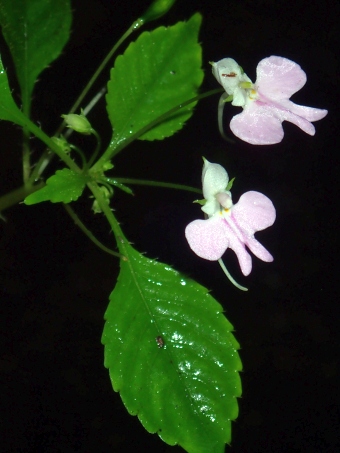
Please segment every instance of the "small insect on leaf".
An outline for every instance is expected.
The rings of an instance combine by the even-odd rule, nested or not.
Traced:
[[[158,348],[163,348],[164,346],[164,340],[162,336],[158,336],[155,338]]]

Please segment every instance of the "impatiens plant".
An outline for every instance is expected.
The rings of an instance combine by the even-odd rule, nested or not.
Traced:
[[[111,59],[122,43],[145,24],[162,17],[174,4],[175,0],[154,0],[143,16],[135,20],[113,47],[69,111],[60,116],[64,119],[52,137],[31,119],[34,87],[43,70],[59,56],[70,35],[71,5],[69,0],[3,0],[0,6],[0,22],[4,39],[10,51],[21,96],[20,109],[17,104],[5,68],[0,59],[0,119],[22,127],[23,186],[0,197],[0,211],[24,201],[23,208],[42,202],[61,203],[77,226],[102,250],[119,259],[120,271],[109,298],[102,338],[105,365],[108,369],[113,388],[120,396],[129,413],[137,416],[148,432],[157,434],[169,445],[179,445],[190,453],[210,453],[223,452],[226,444],[230,444],[232,421],[238,417],[238,399],[242,393],[240,375],[242,364],[238,353],[239,345],[233,334],[233,327],[223,314],[223,308],[214,298],[208,289],[165,264],[149,258],[132,246],[119,224],[120,212],[115,213],[117,188],[127,197],[133,194],[130,185],[146,185],[193,192],[200,195],[202,190],[185,185],[120,177],[115,170],[115,157],[136,141],[160,141],[180,131],[191,116],[198,100],[220,91],[198,94],[203,78],[201,46],[199,42],[200,13],[168,27],[161,26],[140,34],[112,64]],[[239,138],[254,144],[278,143],[283,137],[282,120],[291,121],[309,134],[315,133],[311,123],[325,116],[327,111],[294,105],[289,97],[304,85],[307,77],[297,64],[281,57],[270,57],[258,63],[257,80],[254,85],[234,60],[225,59],[213,64],[213,73],[225,90],[232,104],[245,109],[231,121],[231,129]],[[243,274],[247,276],[253,267],[249,252],[268,263],[274,258],[254,237],[254,233],[273,225],[276,214],[272,201],[257,191],[246,191],[234,205],[230,191],[232,183],[223,167],[205,159],[202,178],[204,200],[200,201],[206,219],[195,220],[186,227],[185,235],[192,250],[202,258],[219,262],[230,279],[240,288],[228,273],[221,259],[228,247],[236,253]],[[114,250],[102,244],[82,222],[70,205],[81,197],[91,200],[92,211],[106,219],[115,239]],[[104,94],[113,137],[106,146],[87,116]],[[83,105],[90,89],[109,62],[112,67],[107,85]],[[89,157],[72,136],[76,133],[83,134],[83,140],[96,143]],[[31,151],[32,136],[39,139],[45,147],[39,156]],[[57,171],[52,172],[50,164],[55,155],[59,158]],[[139,157],[147,162],[147,154]]]
[[[315,135],[315,129],[311,122],[324,118],[327,114],[327,110],[297,105],[288,99],[305,85],[307,78],[305,73],[298,64],[288,59],[277,56],[271,56],[260,61],[257,67],[257,78],[254,85],[236,61],[231,58],[225,58],[212,64],[212,71],[217,80],[221,84],[228,96],[222,95],[221,102],[230,101],[235,106],[242,107],[243,111],[233,117],[230,123],[230,128],[235,135],[246,142],[257,145],[266,145],[278,143],[283,139],[284,133],[282,126],[283,121],[291,122],[310,135]]]

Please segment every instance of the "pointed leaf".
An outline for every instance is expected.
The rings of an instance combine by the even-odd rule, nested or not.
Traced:
[[[22,126],[26,123],[26,118],[17,106],[14,101],[12,97],[11,92],[9,87],[7,75],[2,63],[1,56],[0,59],[0,120],[6,120],[11,121]]]
[[[187,22],[180,22],[168,28],[160,27],[151,32],[145,32],[134,42],[130,44],[125,53],[116,59],[115,66],[111,71],[111,78],[108,85],[107,108],[114,131],[112,147],[125,140],[171,109],[195,96],[203,78],[203,73],[201,69],[201,48],[197,41],[201,18],[200,14],[196,14]],[[139,138],[148,140],[161,139],[170,136],[183,127],[184,122],[191,116],[195,102],[175,114],[169,119],[144,134]]]
[[[238,415],[237,397],[241,395],[240,371],[242,366],[237,350],[239,346],[232,333],[233,327],[222,314],[223,310],[206,289],[195,282],[182,276],[167,265],[145,257],[128,245],[127,261],[121,260],[121,268],[117,284],[110,297],[110,302],[105,315],[106,320],[102,340],[105,347],[105,365],[109,370],[114,391],[120,392],[123,401],[130,414],[137,415],[147,431],[158,434],[167,443],[173,446],[177,443],[190,453],[224,453],[224,445],[231,441],[231,423]]]
[[[81,174],[66,168],[63,169],[57,171],[56,174],[47,179],[46,186],[26,197],[24,201],[27,206],[45,201],[69,203],[78,199],[82,193],[89,178]]]
[[[2,27],[2,32],[11,52],[22,93],[22,98],[25,111],[29,110],[30,100],[34,84],[39,74],[55,59],[59,56],[69,37],[71,21],[71,13],[70,0],[0,0],[0,23]]]

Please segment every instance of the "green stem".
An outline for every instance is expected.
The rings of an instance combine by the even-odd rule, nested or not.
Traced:
[[[50,149],[46,149],[40,157],[33,170],[28,181],[31,184],[40,179],[41,174],[45,171],[46,167],[48,166],[52,159],[55,155]]]
[[[227,93],[223,93],[220,98],[218,105],[218,125],[219,131],[223,139],[224,139],[230,143],[235,144],[235,141],[225,135],[224,131],[223,122],[223,113],[225,104],[229,98],[228,94]]]
[[[46,149],[41,156],[35,166],[34,170],[33,170],[29,179],[30,184],[40,178],[45,169],[49,164],[55,155],[50,149]],[[83,110],[85,117],[87,114],[104,94],[106,91],[106,89],[101,89],[85,108]],[[84,154],[74,145],[70,145],[71,148],[76,150],[81,156],[83,164],[84,169],[87,163]],[[73,131],[70,127],[63,135],[65,139],[69,137]]]
[[[83,109],[83,113],[86,117],[91,110],[92,110],[102,97],[106,94],[107,90],[106,86],[103,86],[90,101]],[[72,131],[70,128],[69,130],[70,134]]]
[[[92,129],[91,133],[95,136],[97,143],[97,144],[96,148],[87,165],[87,168],[90,168],[97,157],[101,147],[101,138],[97,132],[93,129]]]
[[[78,108],[83,100],[90,90],[100,74],[103,70],[119,47],[132,33],[143,25],[145,21],[140,18],[135,21],[115,44],[99,66],[76,101],[73,105],[68,113],[74,113]],[[29,184],[31,184],[40,177],[42,173],[41,168],[45,169],[54,156],[48,148],[43,154],[38,161],[28,181]],[[94,102],[97,102],[103,94],[103,88],[90,103],[84,111],[87,113],[93,106]],[[63,121],[54,135],[58,136],[65,127],[66,123]]]
[[[0,197],[0,212],[20,202],[26,198],[27,196],[36,191],[44,187],[45,183],[42,182],[33,186],[28,186],[24,185],[19,188],[12,191]]]
[[[69,111],[68,113],[74,113],[79,107],[81,103],[90,90],[97,79],[116,51],[120,46],[133,32],[139,28],[144,24],[144,20],[138,18],[128,29],[116,43],[109,52],[93,75],[80,95]],[[64,128],[66,123],[63,121],[57,131],[55,135],[59,135]]]
[[[31,170],[30,157],[29,139],[29,135],[28,131],[24,126],[23,130],[23,134],[22,153],[23,177],[23,181],[25,185],[29,186],[30,185],[29,180]]]
[[[118,139],[112,146],[112,143],[93,167],[92,170],[96,171],[102,168],[103,163],[108,161],[116,155],[123,149],[141,136],[161,123],[168,119],[180,110],[190,104],[207,97],[223,91],[224,89],[218,88],[196,96],[182,103],[171,109],[165,113],[149,123],[141,129],[132,135],[127,138],[125,137],[120,140]]]
[[[57,154],[60,159],[71,169],[76,172],[80,174],[81,170],[71,158],[59,148],[59,146],[38,127],[32,122],[27,118],[24,119],[23,124],[27,129],[29,131],[43,142],[45,143],[47,147]],[[11,192],[0,198],[0,211],[5,209],[23,200],[27,196],[32,193],[44,186],[44,184],[33,185],[35,180],[31,178],[34,172],[31,175],[31,176],[25,185]],[[42,161],[41,165],[44,163]]]
[[[74,145],[70,145],[70,149],[71,149],[77,152],[77,153],[80,157],[82,162],[82,167],[83,169],[87,168],[87,161],[84,154],[80,148]]]
[[[38,127],[34,123],[27,119],[26,126],[29,131],[43,142],[45,143],[48,148],[58,155],[59,158],[71,169],[77,172],[81,171],[80,169],[69,156],[60,149],[59,146]]]
[[[37,126],[20,112],[20,119],[22,126],[38,138],[51,150],[71,169],[76,172],[80,173],[81,169],[76,164],[67,154],[60,149],[58,145]],[[23,200],[27,196],[45,185],[43,184],[33,185],[35,180],[34,175],[37,174],[33,171],[29,180],[24,186],[13,191],[0,198],[0,211],[5,209]],[[41,161],[40,165],[44,166],[44,161]],[[50,160],[47,159],[46,166]]]
[[[155,181],[148,180],[144,180],[129,178],[108,178],[123,184],[132,184],[141,185],[152,186],[182,190],[191,192],[196,193],[201,195],[202,191],[193,187],[179,184],[170,183]]]
[[[222,260],[223,259],[219,259],[218,262],[223,271],[232,284],[239,289],[243,291],[248,291],[248,289],[247,288],[242,286],[236,282],[227,269]]]
[[[127,261],[128,252],[126,244],[126,239],[120,227],[118,222],[113,214],[111,209],[104,198],[100,189],[96,183],[90,181],[87,185],[90,190],[96,199],[103,213],[106,217],[110,225],[115,236],[118,248],[123,260]]]
[[[119,254],[119,253],[112,250],[101,243],[93,234],[83,223],[74,211],[69,204],[64,204],[64,207],[67,212],[73,220],[74,222],[85,234],[94,244],[104,251],[116,257],[121,258],[123,257]]]
[[[23,132],[22,155],[23,175],[23,182],[25,186],[29,187],[30,184],[29,179],[31,171],[30,154],[30,134],[28,129],[26,125],[24,125],[22,130]],[[30,98],[26,96],[22,99],[23,106],[23,110],[22,112],[26,118],[30,119]],[[25,90],[25,91],[27,95],[27,90]]]

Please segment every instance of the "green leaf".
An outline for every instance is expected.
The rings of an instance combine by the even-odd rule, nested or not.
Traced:
[[[72,16],[71,13],[70,0],[0,0],[0,22],[4,37],[10,49],[14,63],[22,94],[23,107],[24,111],[29,111],[30,100],[34,84],[40,73],[55,59],[59,56],[69,37]]]
[[[6,120],[11,121],[22,126],[26,123],[27,119],[20,110],[15,103],[12,97],[11,92],[9,87],[7,75],[2,63],[1,56],[0,59],[0,120]]]
[[[121,260],[121,268],[117,284],[110,297],[110,302],[105,315],[106,321],[102,338],[105,349],[105,365],[109,370],[113,387],[120,395],[129,413],[138,417],[148,432],[157,434],[169,445],[179,444],[190,453],[223,453],[225,444],[231,441],[231,420],[237,419],[238,411],[237,397],[241,395],[240,371],[242,366],[237,350],[239,346],[232,333],[233,328],[222,313],[223,309],[204,287],[180,274],[167,265],[145,257],[127,244],[127,261]]]
[[[56,174],[47,179],[46,186],[25,198],[24,202],[27,206],[45,201],[69,203],[72,201],[76,201],[81,195],[88,180],[88,177],[82,174],[78,173],[66,168],[57,171]]]
[[[136,42],[131,43],[123,55],[117,57],[114,67],[111,71],[111,78],[108,84],[107,108],[114,131],[113,142],[110,146],[113,148],[177,105],[197,95],[197,91],[203,80],[203,72],[201,68],[201,48],[197,41],[201,18],[200,14],[196,14],[187,22],[180,22],[168,28],[160,27],[151,32],[143,32]],[[160,139],[170,136],[183,127],[184,122],[192,115],[194,102],[138,138],[149,140]]]

